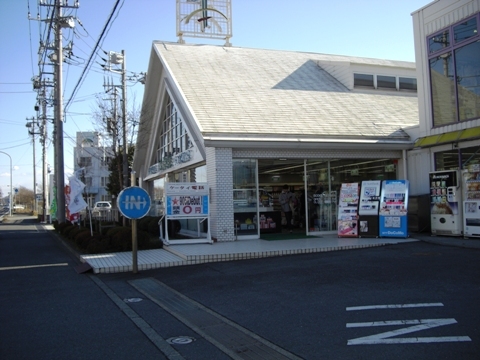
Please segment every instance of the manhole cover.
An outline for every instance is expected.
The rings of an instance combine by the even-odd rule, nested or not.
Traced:
[[[185,336],[180,336],[176,337],[173,337],[166,340],[169,344],[178,345],[183,345],[192,343],[195,339],[191,337]]]
[[[123,300],[127,303],[135,303],[140,302],[144,299],[140,298],[127,298]]]

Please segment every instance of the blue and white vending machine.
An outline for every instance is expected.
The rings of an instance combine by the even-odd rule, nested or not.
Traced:
[[[384,180],[382,183],[382,188],[380,198],[381,202],[379,216],[380,237],[397,237],[408,238],[408,224],[407,219],[409,180]]]

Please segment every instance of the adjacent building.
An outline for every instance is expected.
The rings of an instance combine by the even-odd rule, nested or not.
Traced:
[[[408,167],[412,193],[417,194],[429,194],[428,172],[433,171],[464,169],[471,165],[480,163],[480,0],[437,0],[412,13],[414,31],[418,86],[419,126],[413,148],[408,154]]]
[[[92,209],[96,201],[111,201],[112,199],[106,189],[109,179],[109,164],[114,155],[111,147],[105,145],[105,139],[97,132],[77,132],[76,137],[76,145],[74,149],[74,170],[81,181],[86,185],[84,190],[85,200]]]

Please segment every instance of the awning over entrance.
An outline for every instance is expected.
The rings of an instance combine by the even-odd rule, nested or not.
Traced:
[[[480,126],[472,128],[450,132],[442,134],[428,136],[417,139],[414,145],[415,148],[419,148],[430,147],[443,144],[463,141],[477,139],[475,138],[480,138]]]

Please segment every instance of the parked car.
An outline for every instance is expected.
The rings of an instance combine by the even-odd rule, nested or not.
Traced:
[[[108,211],[112,209],[112,206],[110,201],[98,201],[100,202],[96,202],[93,209],[93,212],[97,212]]]

